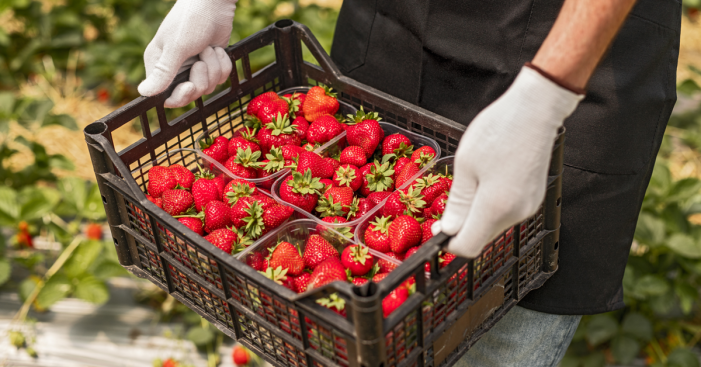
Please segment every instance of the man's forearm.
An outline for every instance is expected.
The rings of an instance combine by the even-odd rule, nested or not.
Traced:
[[[635,3],[635,0],[565,0],[560,13],[552,29],[531,63],[564,84],[577,88],[584,88],[601,58]]]

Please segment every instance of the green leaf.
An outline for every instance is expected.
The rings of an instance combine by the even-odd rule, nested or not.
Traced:
[[[68,129],[73,131],[78,130],[78,126],[74,118],[66,114],[62,114],[56,115],[52,114],[48,114],[43,120],[41,127],[55,125],[62,126]]]
[[[638,354],[640,350],[640,346],[638,342],[634,339],[630,337],[623,335],[619,335],[613,339],[611,346],[611,350],[614,357],[617,361],[624,365],[628,365]]]
[[[76,168],[71,160],[60,154],[55,154],[48,157],[48,164],[51,168],[64,170],[71,171]]]
[[[680,83],[677,87],[677,91],[683,94],[687,95],[691,95],[699,91],[701,91],[701,89],[695,81],[691,79],[687,79]],[[687,1],[689,0],[685,0],[683,1]]]
[[[20,297],[23,301],[26,300],[29,296],[34,290],[38,282],[38,278],[34,277],[29,277],[21,282],[19,288],[19,293]]]
[[[20,193],[20,200],[21,204],[20,215],[20,219],[28,221],[40,218],[51,212],[60,199],[60,194],[55,189],[30,187],[24,190]]]
[[[74,295],[78,298],[94,304],[104,304],[109,298],[109,291],[105,283],[102,281],[89,274],[84,274],[78,278],[78,281],[75,288]]]
[[[86,218],[95,221],[103,220],[106,216],[104,207],[98,185],[93,183],[90,186],[88,194],[84,205],[81,212],[81,215]]]
[[[668,201],[682,201],[687,200],[697,194],[698,194],[701,189],[701,181],[695,178],[684,178],[674,183],[670,190],[669,195],[667,198]]]
[[[622,325],[622,332],[626,334],[634,337],[642,341],[648,341],[652,339],[653,335],[653,328],[651,323],[646,317],[641,314],[637,313],[630,313],[625,316]]]
[[[106,280],[110,278],[129,275],[128,273],[122,266],[115,262],[110,260],[105,260],[100,263],[93,272],[93,275],[97,278],[102,280]]]
[[[672,177],[668,167],[662,160],[657,160],[655,164],[652,176],[649,185],[649,190],[657,192],[661,194],[667,193],[672,182]]]
[[[611,339],[618,331],[618,324],[612,316],[608,314],[593,315],[587,325],[586,334],[586,340],[592,345],[596,346]]]
[[[67,277],[61,274],[54,274],[46,283],[39,293],[36,301],[38,306],[43,309],[47,309],[57,302],[65,298],[69,293],[71,289],[71,285]]]
[[[655,275],[645,275],[639,279],[636,283],[635,288],[635,292],[645,296],[652,296],[661,295],[667,292],[669,285],[667,281],[663,278],[659,276]]]
[[[22,110],[19,117],[18,116],[17,122],[25,126],[32,123],[43,121],[51,109],[53,108],[54,104],[50,99],[46,99],[44,100],[24,100],[28,102],[28,104],[22,103]]]
[[[698,298],[699,294],[696,288],[689,284],[684,282],[675,282],[675,293],[679,299],[682,310],[685,314],[689,314],[691,312],[693,304]]]
[[[663,242],[665,238],[665,225],[664,221],[650,214],[644,212],[640,214],[635,231],[635,238],[642,243],[650,246],[654,246]]]
[[[62,204],[69,205],[75,214],[79,213],[85,205],[87,193],[86,181],[78,177],[67,177],[61,179],[58,183],[58,188],[62,196]]]
[[[0,187],[0,224],[8,226],[16,225],[19,220],[20,207],[17,202],[17,193],[13,189],[6,187]]]
[[[649,306],[653,311],[657,315],[665,317],[670,317],[669,313],[672,312],[677,301],[672,292],[668,292],[668,293],[650,298],[648,302]]]
[[[0,258],[0,286],[4,284],[9,279],[11,272],[11,264],[8,258]]]
[[[82,242],[63,266],[64,271],[67,276],[73,278],[82,274],[86,271],[99,255],[103,247],[100,241],[91,240]]]
[[[695,353],[687,349],[679,348],[674,350],[668,355],[667,366],[670,367],[700,367],[698,358]]]
[[[187,334],[187,339],[193,342],[196,346],[201,346],[205,345],[209,343],[214,339],[214,335],[211,330],[200,327],[196,327],[189,330]]]
[[[582,365],[584,367],[604,367],[605,365],[605,356],[602,352],[598,351],[600,352],[594,352],[586,357],[584,359]]]
[[[15,102],[15,97],[13,93],[4,91],[6,92],[0,92],[0,116],[9,117],[12,113]]]
[[[697,259],[701,258],[701,241],[698,241],[691,237],[685,234],[681,233],[674,233],[669,239],[666,244],[666,246],[676,253],[685,257],[693,259]]]

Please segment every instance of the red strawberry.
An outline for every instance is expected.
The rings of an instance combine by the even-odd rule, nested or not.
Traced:
[[[410,157],[413,152],[413,146],[410,140],[405,136],[401,134],[397,133],[385,137],[382,143],[382,154],[384,155],[391,154],[395,154],[396,158],[403,157]]]
[[[382,215],[390,217],[394,217],[402,215],[414,215],[422,213],[422,210],[425,206],[425,202],[421,199],[423,198],[420,194],[420,190],[412,187],[398,190],[390,195],[382,208]]]
[[[378,273],[373,276],[372,279],[373,282],[378,283],[388,276],[390,274],[388,273]]]
[[[258,203],[264,211],[268,209],[270,207],[276,205],[280,204],[279,203],[269,196],[260,192],[257,193],[251,196],[254,200],[258,202]]]
[[[267,261],[263,253],[259,252],[252,252],[247,255],[246,260],[246,264],[256,270],[260,271],[264,271],[267,267]]]
[[[357,112],[355,116],[349,115],[347,131],[347,141],[349,145],[360,146],[365,152],[367,157],[372,156],[375,150],[382,140],[384,136],[384,132],[378,122],[380,119],[375,112],[365,113],[361,106],[361,110]]]
[[[457,256],[453,254],[448,252],[444,252],[440,255],[439,260],[439,265],[440,269],[442,269],[450,264],[456,257]]]
[[[198,218],[190,217],[181,217],[183,218],[178,218],[178,221],[196,233],[202,236],[204,234],[202,221]]]
[[[391,261],[381,258],[378,259],[379,271],[381,273],[389,273],[393,271],[398,265],[395,263]],[[385,253],[386,256],[393,258],[399,261],[402,261],[402,258],[398,255],[393,252],[390,251]]]
[[[371,202],[373,208],[374,207],[378,205],[392,194],[392,192],[386,191],[384,192],[374,192],[367,196],[367,200]]]
[[[298,250],[295,246],[288,242],[281,242],[272,249],[269,261],[269,267],[276,269],[279,265],[283,269],[287,269],[287,274],[295,276],[299,275],[303,272],[305,263],[300,255]]]
[[[243,219],[252,215],[251,212],[259,214],[256,216],[261,218],[263,210],[255,199],[251,197],[243,197],[238,200],[235,205],[231,206],[229,213],[231,223],[236,229],[246,226],[247,222]],[[250,208],[253,206],[253,209]]]
[[[437,216],[440,218],[445,210],[445,207],[448,199],[448,195],[444,193],[445,194],[441,194],[438,198],[436,198],[431,206],[431,212],[432,216]]]
[[[307,290],[318,288],[335,281],[347,281],[347,275],[343,266],[338,257],[330,257],[319,264],[314,268]]]
[[[316,153],[312,152],[302,152],[299,157],[298,163],[296,168],[297,172],[304,173],[308,170],[311,171],[312,177],[325,178],[330,178],[333,176],[334,172],[333,168],[320,156]]]
[[[339,161],[338,160],[331,157],[328,157],[324,158],[324,160],[332,169],[332,177],[333,175],[333,174],[340,166],[341,165]]]
[[[237,237],[236,233],[226,228],[221,228],[214,231],[205,237],[204,238],[217,247],[226,253],[231,253],[233,244]]]
[[[320,183],[318,178],[312,178],[310,170],[303,174],[296,172],[284,179],[280,186],[280,198],[286,202],[296,206],[310,213],[317,205],[319,194],[319,190],[323,189],[323,184]]]
[[[218,174],[213,180],[220,194],[223,194],[223,191],[226,185],[231,179],[223,173]]]
[[[172,177],[176,180],[177,184],[186,189],[190,190],[195,180],[195,175],[189,170],[183,166],[179,164],[174,164],[168,167],[170,171]]]
[[[345,301],[341,298],[335,293],[333,293],[327,298],[321,298],[317,300],[316,299],[316,303],[323,306],[328,308],[338,314],[345,317],[346,315],[345,305]]]
[[[344,165],[347,164],[352,165],[357,167],[361,167],[367,163],[367,157],[364,149],[358,146],[348,146],[341,152],[340,159],[340,164]]]
[[[249,351],[241,345],[236,345],[232,351],[232,358],[234,365],[239,366],[247,366],[250,360],[251,360]],[[272,91],[267,93],[273,93]]]
[[[341,255],[342,264],[348,269],[353,276],[361,276],[367,274],[372,268],[374,264],[374,257],[369,252],[367,247],[358,245],[351,245],[344,249]]]
[[[267,153],[271,148],[286,145],[301,145],[301,139],[296,132],[297,126],[290,123],[288,116],[281,114],[277,116],[270,122],[264,125],[258,133],[257,136],[260,142],[263,153]]]
[[[222,196],[222,191],[219,186],[219,183],[209,171],[200,168],[200,172],[196,176],[196,180],[192,186],[191,190],[194,198],[195,206],[196,211],[201,211],[204,206],[211,201],[216,200],[221,200]]]
[[[297,116],[304,116],[302,109],[303,104],[306,99],[306,95],[303,93],[296,92],[292,94],[286,94],[282,97],[287,100],[290,107],[290,111],[294,113]]]
[[[261,151],[261,147],[257,144],[257,140],[253,137],[245,138],[243,136],[239,136],[233,138],[229,141],[227,151],[229,157],[236,156],[239,149],[245,150],[249,148],[252,152]],[[226,164],[226,159],[223,163],[221,164]]]
[[[309,236],[306,243],[303,257],[305,266],[313,270],[324,261],[332,257],[339,258],[340,256],[337,250],[325,239],[319,235],[314,234],[314,235]]]
[[[361,286],[369,281],[368,279],[360,277],[355,277],[352,279],[352,283],[357,286]]]
[[[405,260],[407,259],[414,254],[420,249],[420,246],[416,246],[407,250],[406,254],[405,255]],[[428,262],[426,262],[424,268],[425,272],[430,272],[430,263]]]
[[[259,166],[258,161],[261,155],[260,151],[252,152],[250,148],[244,149],[239,149],[236,155],[231,157],[226,161],[225,166],[228,170],[236,176],[243,178],[256,178],[256,170]]]
[[[281,152],[284,159],[285,160],[291,160],[295,158],[298,158],[300,154],[304,151],[304,149],[298,146],[294,145],[291,145],[287,144],[289,145],[284,145],[279,147]]]
[[[266,155],[266,159],[260,162],[260,168],[257,169],[257,177],[262,178],[267,177],[283,169],[288,166],[288,162],[293,164],[293,161],[289,161],[285,160],[280,149],[276,147],[271,149]]]
[[[447,189],[448,192],[451,189],[453,180],[452,181],[452,177],[449,177],[441,176],[439,179]]]
[[[290,218],[294,211],[294,208],[284,205],[274,205],[264,210],[263,215],[264,233],[266,233],[273,229],[278,227]]]
[[[325,192],[332,187],[337,186],[331,179],[325,178],[326,179],[321,179],[318,181],[324,185],[324,188],[320,190],[321,194]]]
[[[147,186],[147,190],[150,195],[155,198],[160,198],[163,193],[167,190],[172,190],[177,186],[177,182],[173,176],[171,172],[167,167],[159,166],[153,166],[148,172],[149,181]]]
[[[429,146],[422,146],[414,151],[411,156],[411,162],[417,164],[421,169],[434,158],[435,158],[436,154],[435,150]]]
[[[372,222],[371,221],[365,232],[364,237],[365,244],[372,249],[385,253],[390,251],[391,247],[388,230],[391,222],[389,217],[381,217]]]
[[[322,115],[317,118],[316,121],[312,122],[307,131],[306,135],[306,139],[309,143],[316,144],[323,144],[331,140],[335,137],[344,132],[343,126],[333,115]]]
[[[229,142],[227,138],[223,136],[219,136],[214,139],[210,137],[199,142],[201,151],[208,156],[220,163],[224,164],[229,157],[228,150],[228,146]]]
[[[373,192],[392,191],[395,187],[392,177],[394,172],[390,167],[389,160],[391,156],[385,156],[382,163],[376,162],[367,164],[360,169],[363,181],[360,190],[362,195],[367,197]]]
[[[246,113],[251,116],[256,116],[260,107],[264,104],[266,104],[271,101],[280,98],[274,91],[270,91],[257,96],[252,99],[247,106]]]
[[[293,276],[291,277],[294,283],[295,287],[295,291],[298,293],[302,293],[306,291],[308,285],[311,278],[311,274],[307,272],[301,272],[303,273],[298,276]]]
[[[162,200],[159,196],[159,198],[155,198],[150,195],[146,195],[147,200],[151,201],[153,203],[157,206],[162,209]]]
[[[429,218],[430,219],[426,219],[421,225],[422,233],[421,245],[422,244],[426,242],[433,237],[432,230],[431,232],[431,227],[436,221],[437,223],[437,219]]]
[[[306,138],[306,134],[310,125],[308,121],[302,116],[297,116],[292,123],[293,126],[297,126],[295,132],[300,140],[301,141],[305,139]]]
[[[414,188],[421,190],[421,194],[427,206],[431,206],[435,200],[443,194],[448,190],[447,182],[443,180],[442,181],[440,176],[434,176],[433,174],[429,174],[428,176],[417,179],[413,185]]]
[[[252,196],[258,192],[256,188],[255,184],[252,183],[243,179],[233,179],[224,188],[222,196],[222,200],[232,206],[237,202],[239,198],[244,197]]]
[[[169,214],[173,216],[179,215],[187,211],[194,203],[193,197],[191,193],[183,189],[174,189],[172,190],[166,190],[162,195],[163,205],[163,209]]]
[[[351,204],[347,217],[349,221],[352,221],[360,218],[367,214],[373,207],[372,203],[368,199],[364,198],[357,198],[356,196]]]
[[[401,187],[407,182],[411,180],[419,171],[419,167],[417,164],[410,162],[403,166],[402,170],[396,177],[395,183],[397,187]]]
[[[382,301],[383,314],[385,318],[387,317],[402,304],[408,299],[409,295],[407,288],[401,286],[391,291]]]
[[[353,200],[353,190],[349,187],[332,187],[325,192],[322,198],[319,199],[318,204],[315,210],[319,213],[321,217],[334,216],[343,216],[347,215],[350,209],[350,206]]]
[[[331,92],[331,89],[325,87],[313,86],[307,93],[306,97],[302,106],[302,110],[306,119],[311,122],[313,122],[319,117],[323,115],[334,115],[338,110],[340,106],[335,94]]]
[[[230,207],[226,204],[220,201],[212,200],[204,206],[204,211],[203,209],[204,216],[205,230],[210,233],[215,230],[229,226],[231,222],[229,214],[230,212]]]
[[[416,219],[407,215],[401,215],[394,220],[390,225],[388,231],[389,238],[392,251],[398,254],[404,254],[409,248],[420,244],[421,238],[422,238],[421,227]]]
[[[411,162],[411,159],[407,157],[401,157],[396,160],[393,169],[395,172],[393,176],[393,178],[396,182],[397,177],[402,170],[406,165],[407,164]]]
[[[284,116],[288,116],[289,107],[288,103],[284,99],[277,97],[277,99],[272,99],[267,102],[262,104],[260,108],[257,112],[256,116],[260,121],[263,125],[267,124],[271,122],[279,115]]]

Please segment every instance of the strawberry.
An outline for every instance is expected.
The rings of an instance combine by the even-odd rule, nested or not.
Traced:
[[[378,205],[392,194],[392,192],[386,191],[382,192],[374,192],[367,196],[367,200],[371,203],[372,207],[374,207]]]
[[[158,207],[162,209],[162,200],[159,196],[159,198],[155,198],[150,195],[146,195],[147,200],[151,201],[153,203]]]
[[[367,274],[372,268],[374,264],[374,257],[369,252],[367,247],[358,245],[351,245],[344,249],[341,255],[341,262],[350,272],[354,276],[361,276]]]
[[[264,255],[260,252],[253,252],[247,255],[246,264],[252,268],[259,271],[263,271],[268,268],[267,261]]]
[[[204,235],[203,224],[201,219],[192,217],[181,217],[183,218],[178,218],[178,221],[183,224],[190,229],[201,236],[203,236]]]
[[[229,177],[224,173],[221,173],[216,176],[213,180],[220,194],[223,194],[223,191],[226,185],[232,179]]]
[[[306,95],[303,93],[296,92],[292,94],[285,94],[282,98],[286,100],[288,103],[290,111],[295,116],[304,116],[302,109],[303,104],[306,99]]]
[[[260,142],[263,153],[267,153],[271,148],[286,145],[301,145],[301,139],[296,132],[297,126],[290,123],[289,119],[287,115],[278,114],[270,123],[268,123],[258,132],[257,137]]]
[[[255,199],[251,197],[242,197],[230,208],[229,215],[231,223],[236,229],[246,226],[247,222],[243,219],[251,216],[251,211],[258,213],[262,216],[263,210]],[[256,207],[252,210],[250,209],[253,204]]]
[[[258,192],[256,185],[252,183],[243,179],[233,179],[224,188],[222,196],[222,200],[232,206],[237,202],[239,198],[244,197],[252,196]]]
[[[394,181],[391,179],[394,172],[390,167],[390,162],[391,156],[384,156],[382,162],[383,163],[378,162],[368,163],[360,169],[363,180],[360,190],[362,195],[367,197],[370,193],[375,192],[390,191],[394,190]]]
[[[256,168],[258,168],[258,160],[262,153],[258,151],[254,152],[249,148],[244,149],[239,149],[236,155],[231,157],[226,161],[225,166],[233,175],[243,178],[256,178]]]
[[[258,203],[264,211],[268,209],[270,207],[276,205],[280,204],[279,203],[269,196],[260,192],[257,193],[251,196],[254,200],[258,202]]]
[[[149,181],[147,185],[147,190],[148,194],[155,198],[160,198],[163,193],[167,190],[172,190],[177,186],[177,182],[168,168],[161,166],[153,166],[148,172]]]
[[[435,176],[432,174],[428,174],[430,175],[417,179],[413,185],[414,188],[421,190],[421,194],[427,206],[431,206],[436,199],[443,194],[448,190],[447,182],[443,180],[442,181],[440,176]]]
[[[383,314],[385,318],[387,317],[402,304],[408,299],[409,295],[407,288],[401,286],[391,291],[382,301]]]
[[[299,157],[298,163],[296,168],[297,172],[304,173],[308,170],[311,171],[312,177],[325,178],[330,178],[333,176],[334,172],[333,168],[320,156],[316,153],[312,152],[302,152]]]
[[[332,170],[332,175],[328,177],[332,177],[334,172],[339,168],[341,164],[340,163],[338,160],[331,157],[327,157],[323,160],[330,166]]]
[[[283,205],[274,205],[264,210],[263,215],[264,233],[266,233],[273,229],[278,227],[290,218],[294,211],[295,210],[291,207]]]
[[[362,217],[368,213],[373,207],[372,203],[368,199],[364,198],[357,198],[356,196],[351,204],[347,216],[348,221],[353,221]]]
[[[411,247],[413,247],[419,244],[422,238],[421,227],[416,219],[407,215],[399,215],[390,225],[388,231],[389,238],[392,251],[398,254],[403,254]]]
[[[386,216],[394,218],[394,217],[402,215],[413,215],[422,213],[422,209],[424,208],[426,203],[423,201],[418,188],[409,187],[407,188],[398,190],[390,195],[382,208],[382,214]]]
[[[231,253],[233,244],[237,237],[236,233],[226,228],[222,228],[215,230],[204,238],[211,243],[226,253]]]
[[[276,269],[279,265],[283,269],[287,269],[287,274],[295,276],[299,275],[303,272],[305,263],[299,253],[299,251],[295,246],[288,242],[279,242],[275,247],[270,249],[271,253],[269,261],[269,267]]]
[[[318,288],[335,281],[347,281],[347,275],[343,266],[338,257],[331,257],[318,264],[313,270],[310,281],[308,285],[307,290]]]
[[[251,360],[249,351],[241,345],[236,345],[232,351],[232,358],[234,365],[239,366],[247,366]],[[271,93],[273,92],[268,92]]]
[[[262,125],[268,124],[274,120],[279,115],[284,116],[288,116],[289,111],[289,107],[288,102],[278,96],[277,98],[271,98],[267,103],[263,103],[257,111],[256,116],[260,121]]]
[[[445,210],[445,207],[448,199],[448,195],[444,193],[435,199],[430,208],[431,208],[431,212],[432,216],[440,218]]]
[[[308,285],[311,278],[311,273],[305,272],[297,276],[293,276],[291,277],[294,283],[295,287],[295,291],[298,293],[302,293],[306,291]]]
[[[334,115],[338,110],[340,106],[335,94],[327,87],[314,86],[307,92],[306,97],[302,105],[302,110],[306,119],[311,122],[313,122],[319,117],[323,115]]]
[[[176,180],[177,184],[185,189],[190,190],[195,180],[195,175],[189,170],[183,166],[179,164],[174,164],[168,167],[172,177]]]
[[[295,291],[294,284],[288,276],[288,269],[281,266],[274,267],[270,266],[263,271],[259,271],[262,275],[278,284],[282,285],[291,290]]]
[[[412,247],[409,249],[407,251],[404,258],[407,259],[414,254],[420,249],[420,246],[414,246],[416,247]],[[425,272],[430,272],[430,263],[428,262],[426,262],[424,268]]]
[[[200,167],[200,171],[196,176],[196,180],[193,184],[191,189],[194,199],[196,211],[201,211],[204,206],[211,201],[216,200],[221,200],[222,196],[222,191],[219,187],[220,184],[210,172]]]
[[[372,277],[372,281],[376,283],[378,283],[388,276],[390,274],[388,273],[377,273]]]
[[[310,212],[315,208],[318,201],[319,192],[323,187],[318,178],[312,178],[310,169],[303,174],[294,171],[293,174],[285,178],[280,186],[280,198],[286,202],[298,207],[305,211]]]
[[[194,203],[193,197],[191,193],[183,189],[173,189],[171,190],[166,190],[162,195],[163,205],[163,209],[169,214],[173,216],[179,215],[187,211]]]
[[[321,235],[314,234],[309,236],[305,245],[303,257],[305,266],[313,270],[324,261],[332,257],[338,258],[340,257],[338,251],[325,239]]]
[[[361,106],[361,110],[357,112],[355,116],[351,115],[348,115],[347,124],[349,125],[346,130],[347,132],[347,141],[350,146],[359,146],[364,150],[366,157],[372,156],[375,150],[382,140],[384,136],[384,132],[379,124],[379,119],[378,114],[373,112],[365,113]]]
[[[280,150],[283,157],[285,161],[289,160],[293,160],[295,158],[299,158],[299,156],[303,151],[304,153],[304,149],[296,145],[291,145],[287,144],[289,145],[284,145],[279,147]]]
[[[306,138],[306,134],[310,125],[308,121],[302,116],[297,116],[292,123],[293,126],[296,126],[295,132],[300,140],[301,141],[305,139]]]
[[[389,217],[381,217],[372,222],[371,221],[365,232],[364,237],[365,244],[372,249],[385,253],[391,251],[391,245],[388,231],[391,223]]]
[[[382,142],[382,154],[385,155],[390,154],[394,154],[397,158],[404,157],[410,157],[413,152],[413,146],[410,140],[405,136],[398,133],[387,136]]]
[[[324,188],[320,190],[321,193],[325,193],[326,191],[332,187],[337,186],[331,179],[325,178],[326,179],[321,179],[318,181],[324,185]]]
[[[422,234],[422,238],[420,243],[422,244],[426,242],[433,237],[432,230],[431,232],[431,227],[437,220],[438,219],[428,218],[422,223],[421,224]]]
[[[363,148],[356,146],[348,146],[341,152],[340,159],[340,164],[343,165],[347,164],[352,165],[357,167],[361,167],[367,163],[367,156]]]
[[[391,261],[381,258],[378,259],[379,271],[381,273],[389,273],[395,269],[398,265],[395,263]],[[403,261],[402,260],[401,256],[398,255],[393,252],[390,251],[385,253],[386,256],[393,258],[399,261]]]
[[[402,170],[396,177],[395,183],[397,187],[401,187],[407,182],[411,180],[419,171],[419,167],[416,163],[409,162],[403,166]]]
[[[343,216],[347,215],[354,197],[352,188],[348,187],[332,187],[325,192],[322,198],[319,199],[317,207],[315,209],[321,217],[334,216]]]
[[[434,158],[435,158],[436,154],[435,150],[429,146],[422,146],[413,152],[410,159],[412,163],[417,164],[421,169],[427,164]]]
[[[442,269],[450,264],[456,257],[457,256],[453,254],[448,252],[444,252],[440,255],[439,260],[439,265],[440,269]]]
[[[340,315],[346,317],[345,302],[342,298],[338,297],[337,293],[333,293],[327,298],[320,298],[316,300],[316,303],[330,309],[331,310]]]
[[[224,164],[229,157],[228,150],[228,146],[229,142],[227,138],[223,136],[219,136],[215,138],[210,137],[199,141],[201,151],[208,156],[220,163]]]
[[[227,151],[229,157],[236,156],[239,149],[245,150],[249,148],[252,152],[261,151],[261,147],[257,143],[258,139],[242,134],[242,136],[235,137],[230,140],[228,144]],[[226,164],[226,159],[223,163],[221,164]],[[247,138],[243,137],[246,136]]]
[[[260,168],[257,169],[257,177],[262,178],[267,177],[283,169],[288,165],[282,154],[281,150],[276,147],[271,149],[266,155],[266,159],[260,162]],[[293,163],[291,160],[289,163]]]
[[[252,99],[247,106],[246,113],[251,116],[256,116],[261,106],[271,101],[280,98],[274,91],[270,91],[257,96]]]
[[[368,279],[360,277],[356,277],[352,279],[352,283],[357,286],[361,286],[369,281]]]
[[[315,121],[310,124],[306,134],[306,139],[309,143],[318,144],[322,144],[327,142],[344,132],[343,126],[333,115],[323,115],[318,117]]]
[[[216,200],[212,200],[204,206],[203,210],[204,216],[205,229],[209,234],[215,230],[231,225],[230,215],[229,217],[230,210],[229,206],[223,202]]]
[[[411,162],[411,159],[407,157],[399,157],[394,164],[393,170],[395,171],[393,178],[396,182],[397,177],[402,170],[406,165],[407,164]]]

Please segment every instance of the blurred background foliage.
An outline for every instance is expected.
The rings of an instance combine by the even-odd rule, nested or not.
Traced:
[[[109,298],[107,283],[111,277],[127,275],[117,262],[112,243],[101,236],[104,215],[80,129],[137,96],[136,87],[144,76],[142,53],[174,1],[98,0],[0,0],[0,291],[17,292],[24,303],[16,318],[18,325],[31,320],[28,310],[43,311],[64,297],[76,297],[99,305]],[[701,332],[701,312],[699,293],[701,286],[701,87],[701,21],[697,20],[701,0],[684,0],[682,43],[678,76],[679,103],[669,125],[645,199],[623,283],[626,309],[583,318],[562,366],[644,365],[678,367],[698,367]],[[288,17],[307,25],[329,51],[341,0],[239,0],[231,40],[234,44],[279,19]],[[158,290],[148,289],[136,295],[139,301],[156,309],[161,321],[179,321],[185,326],[177,337],[191,340],[198,348],[210,352],[210,366],[220,363],[215,351],[224,336],[185,307]],[[35,355],[32,337],[15,331],[8,335],[14,344]],[[269,51],[251,55],[254,70],[269,63],[275,56]],[[140,136],[138,129],[114,138],[118,150]]]

